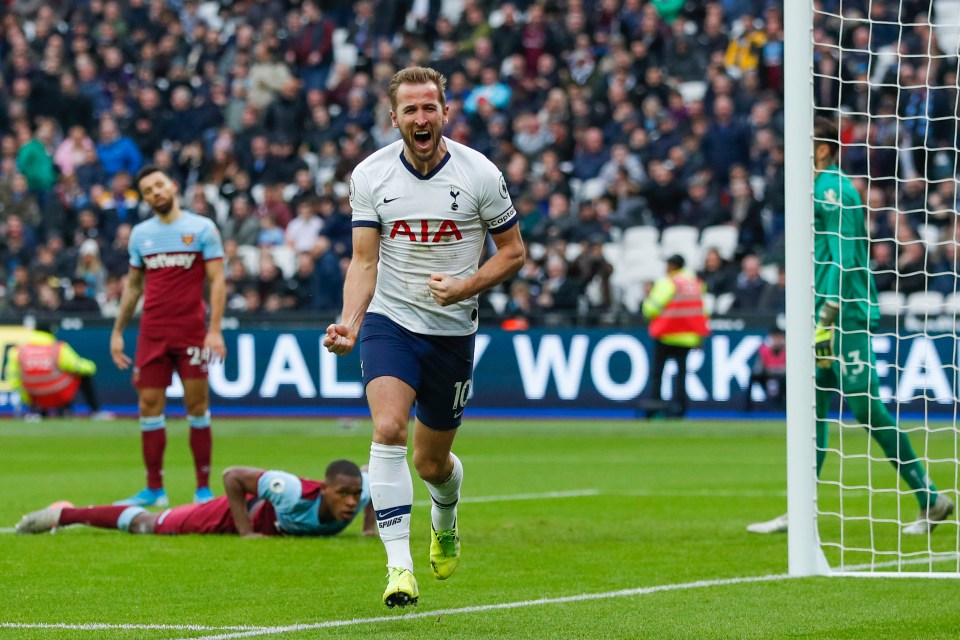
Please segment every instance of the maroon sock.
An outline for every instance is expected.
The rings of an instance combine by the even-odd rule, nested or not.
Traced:
[[[65,508],[60,512],[59,525],[64,526],[74,524],[83,524],[96,527],[111,529],[117,529],[117,523],[121,513],[131,507],[123,506],[90,506],[77,508]]]
[[[190,445],[193,456],[195,468],[197,487],[208,487],[212,452],[212,436],[210,427],[196,428],[191,426],[190,431]]]
[[[166,442],[166,432],[165,428],[141,431],[143,456],[146,468],[147,482],[147,487],[151,489],[159,489],[163,487],[163,461]]]

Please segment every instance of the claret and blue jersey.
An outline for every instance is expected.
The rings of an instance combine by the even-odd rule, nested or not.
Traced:
[[[210,260],[221,260],[224,255],[222,242],[215,224],[209,219],[184,210],[180,217],[171,223],[162,222],[154,216],[136,225],[131,233],[129,249],[131,267],[144,271],[145,281],[143,319],[140,328],[168,331],[204,329],[205,321],[205,306],[203,299],[205,280],[205,263]]]
[[[339,521],[324,523],[319,521],[319,511],[322,500],[320,492],[324,485],[320,482],[300,478],[287,472],[275,470],[267,470],[257,480],[257,497],[264,501],[253,516],[256,531],[264,532],[258,523],[265,524],[269,521],[278,532],[290,535],[335,535],[347,527],[352,521]],[[362,512],[371,499],[367,472],[362,472],[362,492],[356,515]]]

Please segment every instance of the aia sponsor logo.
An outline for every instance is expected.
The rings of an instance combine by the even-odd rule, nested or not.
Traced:
[[[393,223],[389,236],[392,239],[404,236],[409,242],[430,243],[449,242],[462,240],[462,234],[454,221],[450,220],[442,220],[438,227],[431,228],[429,220],[410,221],[400,220]]]

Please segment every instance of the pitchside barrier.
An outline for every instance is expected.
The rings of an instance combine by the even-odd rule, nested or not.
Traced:
[[[645,415],[650,389],[651,341],[644,326],[607,328],[550,328],[516,332],[484,327],[478,332],[474,381],[467,414],[477,417],[568,417],[631,418]],[[220,415],[260,415],[349,416],[366,414],[357,352],[341,359],[321,347],[322,332],[313,326],[246,327],[238,323],[224,334],[229,356],[225,363],[211,366],[210,377],[213,410]],[[701,350],[692,351],[688,363],[689,415],[703,417],[767,417],[782,410],[782,405],[767,399],[760,384],[752,385],[753,411],[746,412],[746,391],[754,358],[775,318],[746,320],[726,319],[713,321],[714,334]],[[953,415],[958,387],[954,368],[945,365],[956,361],[958,344],[945,333],[941,337],[917,335],[901,317],[899,324],[878,332],[874,339],[883,398],[900,400],[902,417],[914,413]],[[118,371],[109,356],[110,327],[64,322],[57,336],[97,363],[96,384],[104,407],[131,415],[135,413],[136,399],[128,371]],[[4,364],[10,346],[25,335],[21,327],[0,327]],[[2,380],[0,391],[0,414],[16,413],[18,400]],[[670,362],[664,376],[664,398],[669,399],[675,368]],[[136,343],[136,328],[124,334],[129,353]],[[178,399],[183,391],[176,378],[167,395]],[[172,416],[183,412],[175,400],[169,407]]]

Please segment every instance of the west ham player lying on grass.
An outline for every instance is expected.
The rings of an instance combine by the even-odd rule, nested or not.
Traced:
[[[58,527],[78,524],[125,531],[138,534],[178,535],[187,534],[238,534],[244,537],[256,537],[280,535],[311,536],[333,536],[344,530],[360,511],[364,511],[364,535],[375,535],[374,516],[371,504],[367,474],[349,460],[336,460],[327,467],[323,482],[300,478],[287,472],[246,467],[230,467],[222,474],[225,494],[206,503],[183,505],[152,514],[137,506],[94,506],[75,508],[70,502],[59,502],[24,516],[16,526],[16,531],[23,534],[48,532]]]

